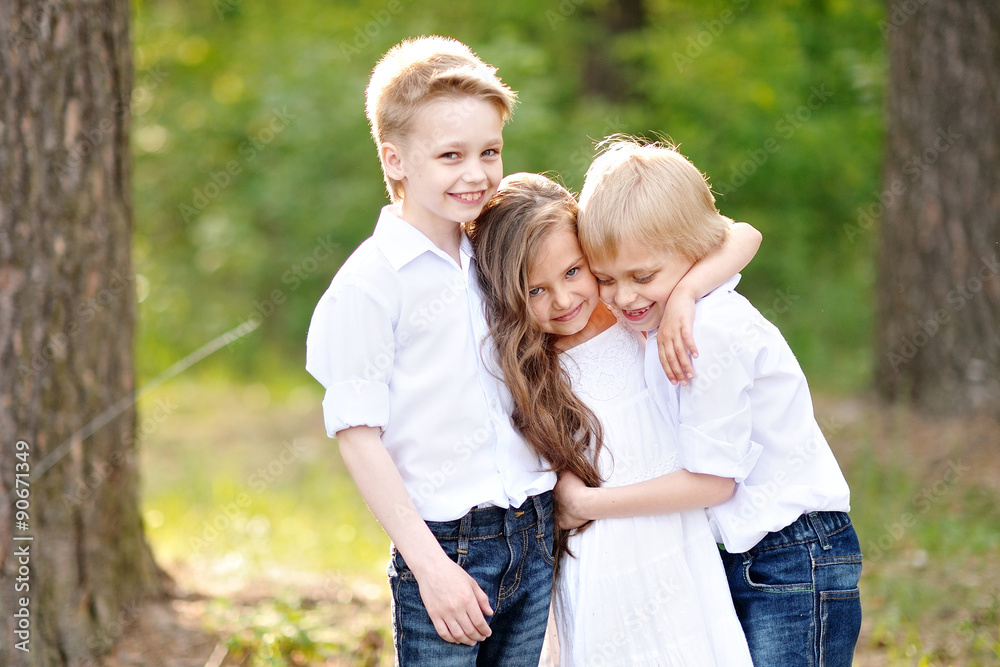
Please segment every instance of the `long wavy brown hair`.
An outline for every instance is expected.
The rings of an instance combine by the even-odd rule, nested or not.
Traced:
[[[534,319],[528,296],[528,276],[531,265],[543,241],[555,229],[568,224],[576,233],[577,202],[570,192],[550,179],[537,174],[517,173],[503,179],[496,194],[477,219],[466,226],[476,257],[479,284],[483,294],[491,336],[496,347],[498,362],[513,399],[512,421],[535,452],[545,459],[555,472],[571,471],[589,486],[599,486],[602,480],[595,464],[603,444],[603,431],[599,419],[572,391],[569,377],[559,362],[555,335],[541,331]],[[562,552],[567,552],[568,532],[556,529],[556,564]]]

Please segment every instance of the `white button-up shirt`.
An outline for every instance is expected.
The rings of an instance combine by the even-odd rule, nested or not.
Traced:
[[[849,511],[849,487],[815,417],[805,376],[781,332],[735,290],[739,274],[697,302],[693,330],[700,356],[692,361],[696,377],[686,386],[671,386],[658,359],[655,333],[648,336],[645,364],[647,382],[679,426],[680,465],[689,471],[734,478],[738,483],[732,499],[707,510],[716,539],[730,552],[739,553],[754,547],[768,532],[779,531],[809,511]]]
[[[348,258],[317,305],[307,336],[306,368],[326,389],[323,408],[327,432],[332,438],[343,429],[361,425],[382,428],[382,442],[393,460],[414,503],[425,520],[444,521],[457,519],[477,505],[518,506],[528,496],[553,489],[556,475],[543,469],[548,465],[533,453],[510,422],[511,399],[508,390],[492,371],[496,366],[476,280],[471,244],[463,235],[460,264],[399,216],[398,206],[385,206],[373,234]]]

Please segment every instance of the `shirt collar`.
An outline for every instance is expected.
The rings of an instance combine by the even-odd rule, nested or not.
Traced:
[[[737,273],[713,291],[708,294],[710,294],[718,290],[720,293],[732,291],[735,289],[741,278],[741,273]]]
[[[741,273],[737,273],[714,290],[713,290],[701,298],[703,298],[718,291],[721,293],[733,291],[741,279]],[[646,332],[647,336],[647,339],[652,339],[658,332],[658,327]]]
[[[373,234],[373,239],[392,267],[396,271],[426,252],[430,252],[455,263],[425,235],[401,218],[401,210],[398,204],[383,206]],[[459,250],[469,257],[473,256],[470,242],[463,232]]]

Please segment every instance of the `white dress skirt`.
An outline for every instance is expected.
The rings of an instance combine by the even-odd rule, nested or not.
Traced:
[[[542,664],[583,667],[599,666],[658,667],[753,666],[744,635],[735,612],[719,553],[703,509],[680,513],[594,521],[587,529],[568,540],[572,556],[564,555],[552,595],[556,637],[548,636]],[[605,446],[599,464],[606,486],[623,486],[677,470],[676,427],[659,407],[645,383],[643,369],[645,339],[620,321],[592,339],[563,353],[560,360],[569,374],[576,394],[594,411],[603,424]]]

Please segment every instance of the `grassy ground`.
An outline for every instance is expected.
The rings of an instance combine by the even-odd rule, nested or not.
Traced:
[[[143,428],[144,518],[157,559],[189,594],[174,604],[173,611],[219,636],[219,664],[392,664],[384,569],[389,542],[356,493],[341,464],[335,443],[325,437],[319,408],[321,393],[304,377],[302,387],[236,386],[222,382],[170,383],[142,401],[141,415],[158,415]],[[861,592],[865,618],[855,665],[996,665],[1000,660],[1000,425],[991,420],[928,421],[904,409],[887,409],[866,398],[818,398],[817,413],[852,488],[852,514],[866,555]]]

